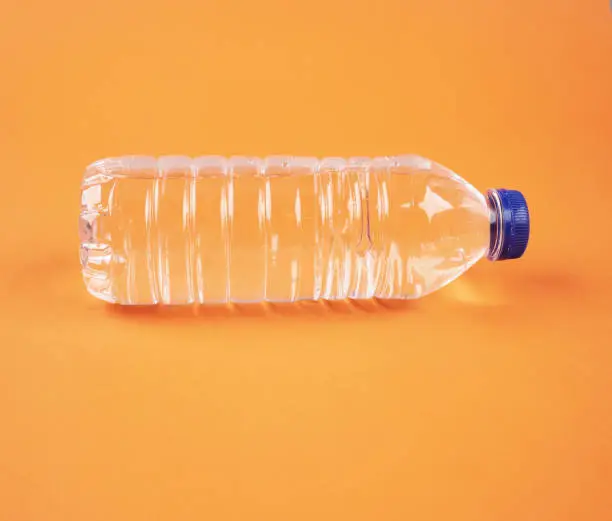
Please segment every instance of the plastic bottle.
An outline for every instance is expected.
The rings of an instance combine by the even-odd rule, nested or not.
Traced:
[[[521,257],[526,248],[529,234],[529,216],[525,199],[518,191],[490,189],[485,196],[451,171],[421,156],[407,156],[345,159],[273,156],[265,159],[209,156],[194,159],[180,156],[153,157],[133,156],[100,160],[87,167],[82,185],[80,231],[82,272],[88,292],[105,301],[122,304],[163,304],[277,302],[319,299],[415,299],[443,287],[487,255],[491,261]]]

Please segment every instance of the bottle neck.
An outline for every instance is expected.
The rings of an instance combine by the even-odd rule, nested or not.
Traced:
[[[495,190],[488,190],[487,195],[487,202],[490,214],[490,241],[487,256],[489,260],[494,261],[498,260],[502,252],[502,248],[504,239],[503,214],[502,205],[498,192]]]

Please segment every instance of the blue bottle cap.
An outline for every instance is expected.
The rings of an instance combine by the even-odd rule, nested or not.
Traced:
[[[522,193],[516,190],[498,189],[491,189],[487,194],[489,205],[494,215],[491,225],[491,236],[488,258],[494,261],[520,258],[524,253],[528,244],[530,232],[530,218],[526,200]]]

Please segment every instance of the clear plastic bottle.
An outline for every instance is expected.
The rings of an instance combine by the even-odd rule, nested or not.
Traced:
[[[83,178],[80,229],[82,271],[88,292],[105,301],[122,304],[163,304],[277,302],[319,299],[413,299],[427,295],[452,281],[485,255],[492,260],[520,257],[526,249],[529,233],[529,216],[524,197],[518,191],[492,190],[483,195],[451,171],[421,156],[407,156],[345,159],[275,156],[266,158],[206,156],[194,159],[181,156],[152,157],[132,156],[99,160],[88,167]]]

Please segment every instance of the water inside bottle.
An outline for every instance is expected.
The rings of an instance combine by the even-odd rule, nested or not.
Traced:
[[[420,157],[329,159],[275,157],[264,159],[235,157],[228,160],[212,156],[193,160],[185,157],[148,158],[132,157],[105,160],[89,166],[83,183],[80,227],[83,273],[88,290],[103,300],[125,304],[258,302],[262,301],[283,302],[309,299],[382,298],[402,299],[420,297],[447,284],[486,254],[489,245],[490,212],[484,196],[449,170]]]

